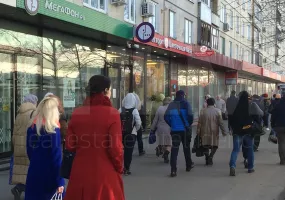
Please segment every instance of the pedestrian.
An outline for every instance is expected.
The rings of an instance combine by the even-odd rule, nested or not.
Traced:
[[[255,94],[256,95],[253,95],[251,99],[253,103],[256,103],[260,109],[264,112],[264,106],[263,102],[262,97],[259,96]],[[260,144],[260,139],[261,139],[260,135],[256,135],[254,138],[254,152],[257,152]],[[245,163],[246,165],[246,162]]]
[[[238,97],[236,95],[236,91],[233,90],[231,93],[230,97],[228,98],[226,103],[226,107],[228,114],[228,127],[231,132],[231,127],[233,122],[232,117],[238,103]]]
[[[224,136],[226,136],[226,132],[223,121],[222,116],[221,110],[217,108],[215,108],[215,102],[214,98],[208,98],[207,103],[208,107],[201,110],[198,122],[197,131],[197,135],[201,138],[202,142],[202,145],[205,153],[206,165],[208,165],[212,166],[213,164],[213,158],[218,148],[219,144],[219,128],[221,129],[223,137]],[[208,152],[211,150],[211,153]]]
[[[276,145],[278,141],[277,136],[275,129],[276,125],[275,124],[275,116],[272,115],[276,107],[276,105],[278,105],[279,104],[281,99],[281,95],[279,94],[275,94],[274,100],[273,98],[272,100],[269,108],[269,112],[271,115],[270,121],[271,125],[271,131],[268,139],[269,141],[275,143]]]
[[[274,109],[272,112],[271,120],[274,125],[274,130],[276,131],[278,142],[278,149],[280,160],[280,165],[285,165],[285,97],[283,96],[279,102],[279,103],[276,104]]]
[[[29,160],[26,152],[26,148],[27,128],[31,120],[36,109],[37,104],[38,100],[37,96],[29,94],[24,97],[24,100],[19,109],[16,118],[13,130],[13,135],[12,139],[13,145],[13,151],[14,153],[13,158],[12,175],[11,184],[16,186],[11,189],[11,191],[15,200],[21,200],[21,195],[25,190],[26,178],[29,166]]]
[[[177,176],[177,158],[179,150],[180,143],[182,142],[183,146],[184,155],[186,162],[186,172],[190,172],[194,165],[191,158],[190,147],[192,132],[191,126],[193,122],[193,115],[191,106],[189,102],[185,98],[185,93],[182,89],[176,92],[176,97],[174,101],[170,103],[166,111],[164,118],[166,122],[171,128],[172,145],[170,162],[171,164],[171,172],[170,176],[173,177]]]
[[[164,117],[166,111],[168,107],[172,100],[171,97],[166,97],[163,101],[163,106],[160,106],[157,111],[153,122],[151,127],[151,131],[155,131],[157,136],[158,136],[158,146],[156,149],[156,155],[159,156],[160,154],[161,151],[164,159],[165,164],[166,163],[169,163],[169,154],[171,150],[172,141],[170,133],[171,130],[168,124],[165,122]]]
[[[217,108],[221,111],[222,115],[222,119],[225,120],[226,120],[226,102],[222,99],[220,95],[219,94],[216,98],[215,104],[216,108]]]
[[[25,200],[51,200],[54,194],[62,194],[64,191],[64,179],[60,175],[60,170],[62,159],[61,139],[60,130],[59,119],[58,102],[56,98],[50,97],[45,97],[39,104],[35,113],[35,117],[27,131],[27,153],[30,161],[30,165],[28,171],[26,183]]]
[[[132,93],[128,93],[124,99],[123,98],[122,106],[119,110],[121,118],[122,124],[123,143],[124,147],[124,175],[131,175],[130,167],[132,160],[132,156],[136,140],[137,134],[137,133],[141,127],[141,120],[140,118],[138,109],[136,107],[136,99],[134,94]]]
[[[151,112],[151,122],[152,124],[157,110],[159,107],[163,105],[163,101],[165,97],[165,96],[164,94],[160,94],[156,96],[155,100],[152,105]]]
[[[207,108],[207,101],[210,97],[211,99],[211,95],[207,94],[209,95],[207,95],[204,97],[204,101],[203,108]]]
[[[66,139],[66,149],[72,152],[76,152],[73,163],[67,190],[64,200],[81,200],[85,199],[112,200],[125,200],[122,177],[123,167],[123,152],[121,126],[120,115],[118,111],[113,107],[110,100],[111,94],[111,82],[110,78],[100,75],[95,75],[90,78],[86,91],[86,98],[83,106],[76,108],[72,114],[69,124]]]
[[[145,155],[145,153],[142,137],[143,131],[143,127],[142,124],[140,128],[137,132],[137,136],[136,138],[138,145],[139,156],[141,156]],[[139,114],[142,122],[142,117],[145,117],[140,114],[144,113],[142,111],[142,105],[141,101],[139,97],[136,93],[133,93],[136,99],[136,108],[139,112]]]
[[[248,173],[254,173],[254,161],[253,140],[254,136],[251,132],[252,123],[255,116],[262,117],[264,112],[259,108],[257,104],[253,102],[250,103],[249,95],[246,91],[242,91],[240,96],[239,101],[233,115],[233,122],[232,126],[233,130],[233,150],[231,155],[230,164],[230,176],[235,176],[236,162],[241,145],[243,144],[245,148],[243,153],[246,153],[247,163]]]
[[[263,118],[264,126],[265,126],[267,131],[271,130],[269,128],[269,114],[270,100],[267,93],[266,93],[262,95],[261,103],[263,106],[263,110],[264,114]]]
[[[53,97],[57,99],[59,104],[58,108],[60,113],[59,124],[60,122],[60,130],[62,142],[64,142],[67,132],[67,120],[64,109],[61,99],[57,96],[52,93],[48,93],[44,96],[47,97]]]

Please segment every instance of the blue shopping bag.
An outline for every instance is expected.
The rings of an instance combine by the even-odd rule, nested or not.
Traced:
[[[149,138],[149,144],[154,144],[156,141],[156,136],[155,131],[150,131]]]
[[[12,181],[13,171],[14,160],[14,156],[12,155],[10,160],[10,164],[9,179],[9,184],[12,185]]]

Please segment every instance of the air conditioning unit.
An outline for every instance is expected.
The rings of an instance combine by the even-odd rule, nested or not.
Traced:
[[[230,25],[228,23],[224,23],[223,26],[223,30],[226,32],[230,30]]]
[[[263,63],[266,63],[267,61],[267,59],[265,58],[263,58]]]
[[[266,27],[262,27],[262,32],[266,32]]]
[[[111,0],[111,4],[113,5],[120,6],[127,4],[127,0]]]
[[[141,16],[144,17],[150,17],[154,16],[154,11],[153,13],[154,9],[153,8],[154,6],[152,2],[144,2],[141,7]]]

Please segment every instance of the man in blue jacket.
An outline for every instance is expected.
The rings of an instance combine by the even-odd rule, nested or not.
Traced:
[[[194,165],[191,158],[190,145],[191,141],[192,131],[191,126],[193,122],[193,117],[191,105],[185,100],[185,93],[182,89],[176,92],[176,97],[174,101],[169,105],[166,111],[164,118],[166,122],[171,128],[172,143],[171,156],[171,177],[177,176],[177,158],[180,144],[182,141],[184,154],[186,162],[186,172],[190,172]]]

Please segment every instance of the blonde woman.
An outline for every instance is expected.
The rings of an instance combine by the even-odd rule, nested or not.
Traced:
[[[59,119],[60,114],[58,110],[58,106],[59,104],[57,99],[53,97],[45,97],[40,103],[36,111],[35,116],[27,132],[27,152],[30,162],[30,164],[27,176],[26,186],[25,199],[30,200],[51,200],[53,196],[56,192],[62,194],[64,190],[64,179],[60,175],[60,171],[62,155],[60,130]]]

